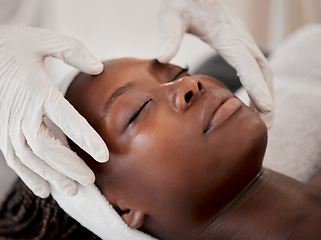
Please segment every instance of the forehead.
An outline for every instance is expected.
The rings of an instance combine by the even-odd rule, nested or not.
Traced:
[[[107,61],[104,64],[104,70],[99,76],[93,76],[84,84],[87,85],[85,88],[91,95],[93,90],[97,93],[102,92],[105,97],[112,94],[116,89],[125,85],[129,83],[138,83],[147,81],[154,80],[161,82],[165,81],[172,72],[172,70],[176,69],[179,67],[171,64],[162,64],[157,61],[153,59],[149,60],[145,60],[129,58],[122,58],[124,59],[119,59]]]
[[[161,82],[165,82],[169,76],[173,75],[173,72],[179,67],[171,64],[162,64],[155,60],[154,59],[146,60],[130,58],[124,58],[122,59],[117,59],[104,62],[104,70],[101,74],[94,76],[82,73],[77,76],[71,85],[69,93],[67,93],[69,99],[77,110],[93,125],[99,119],[104,111],[105,105],[110,96],[116,91],[115,90],[129,83],[139,83],[151,81]]]
[[[130,58],[124,58],[104,62],[104,71],[100,75],[87,77],[82,88],[88,95],[94,94],[101,99],[105,99],[113,93],[116,89],[125,85],[129,83],[138,83],[154,81],[161,83],[167,82],[168,78],[180,67],[170,64],[160,64],[157,60],[153,59],[146,60]]]
[[[104,71],[94,79],[97,85],[104,86],[103,90],[104,90],[105,94],[110,95],[106,93],[112,93],[116,89],[130,82],[137,82],[141,81],[148,75],[152,75],[152,66],[154,65],[152,60],[125,59],[114,60],[108,61],[104,63]]]

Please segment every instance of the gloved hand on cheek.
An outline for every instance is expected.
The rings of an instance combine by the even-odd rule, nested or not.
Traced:
[[[160,33],[162,41],[158,59],[161,63],[167,63],[174,57],[178,50],[184,33],[190,33],[198,37],[208,44],[222,56],[231,66],[235,68],[242,84],[245,88],[251,100],[251,107],[265,122],[268,127],[272,127],[274,109],[273,88],[273,78],[271,69],[268,62],[239,18],[232,14],[222,0],[162,0],[159,18]]]

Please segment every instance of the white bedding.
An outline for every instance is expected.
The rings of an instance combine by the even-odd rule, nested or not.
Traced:
[[[321,167],[321,84],[321,25],[315,25],[303,29],[293,35],[278,48],[273,54],[271,58],[271,63],[274,71],[276,110],[274,126],[269,130],[269,141],[266,155],[264,165],[273,169],[294,177],[303,181],[308,181]],[[92,192],[101,200],[102,206],[106,205],[106,211],[96,211],[99,216],[94,214],[90,217],[87,212],[91,212],[90,207],[94,208],[96,204],[88,205],[88,198],[83,202],[75,200],[78,198],[67,197],[55,191],[54,197],[62,204],[65,211],[78,220],[85,226],[103,238],[108,239],[134,239],[128,236],[130,231],[127,226],[123,225],[110,227],[113,229],[126,229],[118,232],[112,231],[109,234],[107,228],[101,225],[108,216],[109,208],[108,204],[92,188]],[[13,172],[8,172],[7,167],[0,155],[0,190],[14,178]],[[135,232],[135,240],[148,239],[148,237]],[[0,198],[2,198],[3,191],[0,191]],[[105,229],[97,230],[98,226]],[[86,193],[86,189],[83,189],[82,193]],[[123,232],[126,237],[121,237]],[[238,93],[242,96],[242,90]]]

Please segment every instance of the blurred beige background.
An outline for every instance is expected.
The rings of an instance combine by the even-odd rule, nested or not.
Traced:
[[[287,36],[298,28],[309,23],[321,22],[321,0],[226,0],[235,13],[239,15],[245,23],[258,44],[262,50],[269,52]]]
[[[47,28],[75,37],[81,41],[100,59],[104,59],[129,56],[133,57],[148,58],[156,58],[157,46],[157,13],[160,0],[0,0],[0,24],[13,25],[29,25]],[[232,10],[242,18],[262,50],[268,52],[275,48],[286,36],[301,26],[310,23],[321,21],[321,0],[225,0]],[[180,50],[172,62],[179,65],[189,65],[191,71],[197,68],[203,60],[214,54],[214,51],[198,39],[190,35],[185,35]],[[6,165],[0,152],[0,200],[14,178],[14,174]],[[57,82],[64,78],[71,68],[57,61],[48,60],[48,66],[52,79]]]

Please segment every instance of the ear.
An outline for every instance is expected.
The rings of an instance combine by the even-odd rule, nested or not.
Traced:
[[[121,215],[122,218],[125,223],[131,228],[136,229],[142,226],[144,222],[145,218],[145,213],[144,213],[140,210],[132,209],[128,209],[124,211],[123,212]]]

